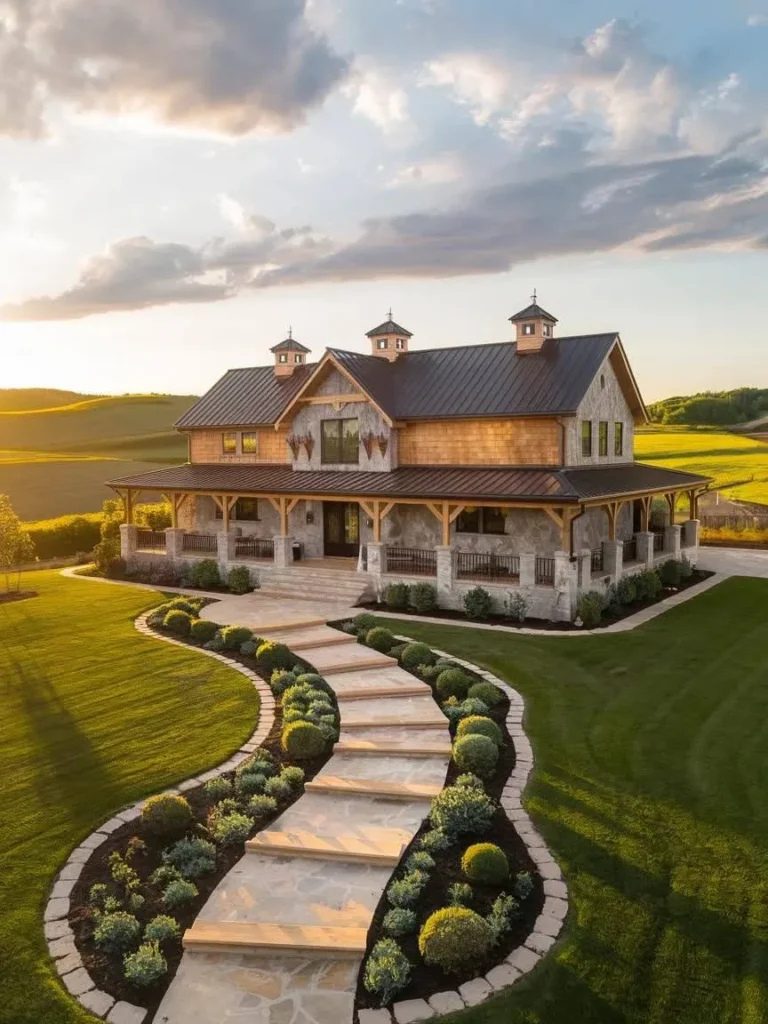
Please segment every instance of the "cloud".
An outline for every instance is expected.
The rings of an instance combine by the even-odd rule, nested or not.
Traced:
[[[768,14],[753,14],[748,17],[747,24],[751,27],[757,27],[768,26]]]
[[[345,90],[354,100],[353,113],[366,117],[376,125],[386,134],[390,134],[409,125],[409,105],[407,91],[384,71],[373,68],[361,69]]]
[[[147,114],[162,122],[240,135],[255,131],[277,132],[291,130],[347,74],[347,61],[334,52],[306,15],[306,0],[154,0],[145,3],[132,0],[67,0],[5,0],[0,6],[0,133],[28,138],[44,134],[45,112],[50,104],[59,100],[82,110],[111,114]]]
[[[389,182],[389,187],[398,187],[406,185],[430,185],[451,183],[460,180],[464,173],[463,163],[456,153],[448,153],[437,157],[405,166],[397,170]]]

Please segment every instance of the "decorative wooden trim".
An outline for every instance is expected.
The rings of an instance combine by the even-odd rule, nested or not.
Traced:
[[[375,437],[372,432],[367,432],[361,436],[360,440],[362,444],[368,459],[371,459]]]
[[[300,435],[292,435],[287,436],[286,441],[292,453],[294,460],[298,460],[299,452],[304,438]]]
[[[388,448],[389,440],[388,436],[384,434],[379,434],[376,438],[380,453],[383,458],[385,456]]]
[[[387,426],[393,427],[393,421],[365,390],[361,387],[359,383],[338,361],[330,352],[326,352],[308,379],[296,395],[288,404],[275,422],[274,426],[277,431],[293,411],[296,406],[305,396],[307,392],[314,384],[320,375],[325,372],[326,367],[330,364],[356,389],[356,393],[362,393],[374,408],[378,411]],[[327,396],[323,396],[327,401]]]
[[[302,437],[302,442],[306,451],[308,460],[311,460],[314,447],[314,440],[311,434],[307,434]]]
[[[301,397],[296,401],[300,404],[313,405],[322,405],[326,404],[330,405],[337,411],[345,405],[349,404],[368,403],[369,399],[364,395],[359,393],[353,393],[330,395],[322,395]]]

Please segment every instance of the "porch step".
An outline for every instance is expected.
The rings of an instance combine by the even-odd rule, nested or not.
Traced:
[[[429,757],[436,756],[445,757],[450,756],[452,748],[450,740],[446,737],[442,742],[438,741],[428,744],[422,742],[412,745],[407,745],[390,741],[354,740],[344,740],[336,743],[333,749],[334,755],[351,754],[367,756],[396,755],[406,757]],[[347,726],[342,722],[342,730]]]
[[[379,688],[358,689],[336,692],[336,698],[339,703],[346,702],[353,702],[370,699],[407,697],[414,696],[420,697],[429,695],[431,691],[427,684],[418,684],[411,686],[407,685],[397,686],[383,686]]]
[[[259,631],[259,635],[268,640],[288,644],[293,651],[299,651],[311,648],[317,648],[343,645],[357,642],[356,637],[339,631],[322,624],[307,628],[294,628],[289,630],[281,629],[275,630],[271,628]]]
[[[353,835],[319,836],[309,832],[262,832],[246,843],[246,850],[251,853],[279,856],[296,856],[313,859],[350,862],[392,867],[398,864],[403,851],[410,840],[409,834],[397,829],[380,829],[367,836]]]
[[[342,717],[341,727],[344,731],[386,728],[413,730],[442,730],[447,733],[449,725],[448,720],[442,716],[440,720],[436,719],[429,719],[421,721],[414,719],[406,719],[393,717],[385,718],[350,719]]]
[[[317,793],[339,793],[354,796],[365,796],[375,798],[386,798],[406,801],[421,800],[429,801],[440,793],[443,787],[442,783],[414,783],[333,776],[325,776],[321,775],[305,784],[305,791]]]
[[[395,659],[358,644],[353,644],[340,647],[322,647],[315,650],[305,649],[304,653],[307,659],[321,675],[328,676],[335,673],[343,673],[375,668],[387,668],[398,665]]]
[[[295,566],[262,574],[260,593],[267,596],[277,596],[308,600],[319,600],[352,607],[368,592],[372,585],[369,577],[365,574],[335,570],[325,570],[301,566],[301,562]]]
[[[211,922],[198,920],[184,934],[183,945],[186,950],[202,952],[229,952],[268,955],[300,956],[306,958],[356,959],[364,955],[367,941],[367,929],[310,925],[286,925],[256,922],[233,921]]]

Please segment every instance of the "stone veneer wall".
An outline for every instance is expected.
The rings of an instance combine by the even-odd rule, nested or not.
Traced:
[[[607,539],[608,531],[608,517],[604,509],[600,507],[593,507],[586,510],[585,514],[574,522],[574,554],[585,548],[592,550],[599,549],[603,540]],[[631,503],[623,506],[619,514],[616,531],[618,540],[629,540],[633,535],[633,513]]]
[[[561,547],[560,533],[556,525],[541,509],[510,509],[506,518],[505,535],[460,533],[456,531],[455,522],[451,527],[451,546],[456,550],[471,552],[505,554],[535,553],[544,556],[551,555]],[[441,544],[442,526],[433,514],[424,506],[396,505],[382,523],[382,539],[384,543],[399,546],[430,549]]]
[[[600,369],[578,409],[577,416],[566,421],[566,454],[565,465],[570,466],[597,466],[632,462],[634,458],[634,423],[633,416],[609,359],[607,359]],[[593,456],[588,458],[581,455],[581,420],[591,420],[593,432]],[[598,456],[599,424],[601,420],[609,422],[607,456]],[[617,420],[624,424],[624,435],[623,454],[619,456],[614,455],[614,424]],[[605,379],[605,389],[601,388],[600,380],[602,374]]]

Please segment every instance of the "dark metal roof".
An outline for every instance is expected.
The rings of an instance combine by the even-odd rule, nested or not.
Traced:
[[[535,302],[518,313],[509,318],[511,322],[515,323],[525,320],[529,320],[539,318],[545,319],[553,323],[558,323],[557,319],[547,312]]]
[[[293,470],[289,465],[188,464],[111,480],[111,485],[163,491],[216,491],[247,493],[325,494],[343,496],[378,496],[477,501],[484,500],[546,501],[574,503],[580,500],[634,493],[639,491],[671,489],[705,483],[707,478],[638,464],[579,470],[561,470],[543,467],[402,467],[388,473]]]
[[[373,337],[379,335],[397,334],[412,337],[412,333],[403,328],[390,318],[389,319],[367,333],[366,337]]]
[[[296,368],[291,375],[276,376],[274,366],[234,369],[230,370],[204,395],[194,403],[175,424],[178,428],[260,425],[272,425],[289,402],[305,383],[313,371],[315,364],[306,364]]]
[[[293,351],[303,353],[309,353],[311,350],[297,341],[292,336],[270,348],[270,352],[287,351]]]

